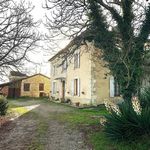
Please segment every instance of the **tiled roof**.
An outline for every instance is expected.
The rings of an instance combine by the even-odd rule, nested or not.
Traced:
[[[10,74],[12,76],[18,76],[22,77],[23,76],[27,76],[27,75],[22,73],[18,71],[11,71]]]

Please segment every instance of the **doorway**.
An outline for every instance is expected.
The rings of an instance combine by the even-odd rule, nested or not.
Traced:
[[[62,99],[66,98],[65,97],[65,81],[62,81]]]

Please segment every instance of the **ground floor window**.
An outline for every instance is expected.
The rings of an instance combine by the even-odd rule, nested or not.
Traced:
[[[114,78],[115,77],[111,77],[110,80],[110,97],[120,96],[120,85],[118,83]]]
[[[54,82],[52,84],[52,93],[55,94],[56,94],[57,90],[57,84],[58,83]]]
[[[30,83],[24,83],[24,91],[30,91]]]
[[[72,84],[71,89],[72,96],[80,96],[80,79],[78,78],[76,78],[72,80],[72,83],[71,86]]]
[[[79,91],[78,90],[78,79],[74,79],[74,95],[77,96]]]
[[[39,91],[44,91],[44,85],[45,84],[41,83],[39,85]]]

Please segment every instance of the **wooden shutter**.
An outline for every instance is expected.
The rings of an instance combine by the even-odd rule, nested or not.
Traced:
[[[110,77],[110,97],[114,97],[115,92],[114,87],[114,77]]]
[[[74,96],[74,80],[72,80],[71,83],[71,95]]]

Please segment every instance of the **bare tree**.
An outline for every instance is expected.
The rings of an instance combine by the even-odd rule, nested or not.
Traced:
[[[30,14],[33,8],[30,4],[26,4],[24,3],[26,2],[22,1],[17,4],[12,0],[1,0],[0,3],[0,76],[5,75],[5,73],[8,69],[12,69],[17,68],[21,65],[23,60],[27,60],[27,52],[31,50],[36,46],[36,42],[39,40],[39,36],[37,32],[36,27],[37,23],[34,22],[32,17]]]

